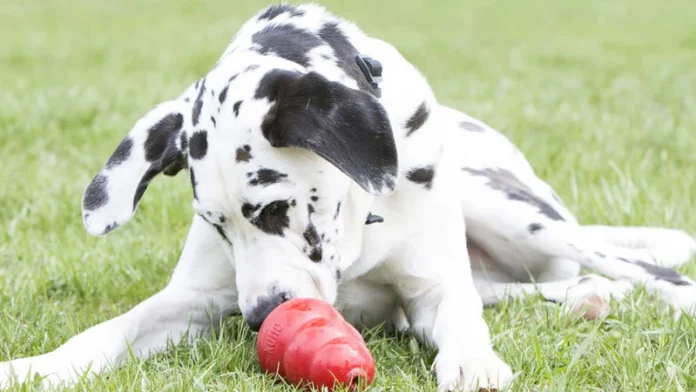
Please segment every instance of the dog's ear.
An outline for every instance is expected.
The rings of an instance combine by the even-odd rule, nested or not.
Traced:
[[[371,94],[348,88],[339,83],[332,82],[313,71],[303,75],[287,71],[276,70],[269,73],[261,80],[256,94],[257,98],[265,97],[275,102],[262,124],[263,134],[273,147],[297,147],[311,150],[334,165],[372,195],[383,195],[395,190],[398,173],[398,160],[396,146],[389,119],[382,105]]]
[[[184,103],[180,101],[167,101],[158,105],[138,121],[129,133],[121,142],[103,167],[85,190],[82,202],[83,222],[88,232],[93,235],[104,235],[126,222],[132,217],[139,202],[150,182],[155,176],[163,172],[167,175],[173,176],[186,167],[186,159],[182,151],[181,143],[187,143],[183,137],[180,142],[179,137],[184,121]]]

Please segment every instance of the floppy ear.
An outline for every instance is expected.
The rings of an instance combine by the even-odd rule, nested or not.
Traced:
[[[157,175],[163,172],[167,175],[174,175],[187,166],[178,137],[184,122],[184,103],[180,101],[167,101],[158,105],[138,121],[126,137],[120,143],[99,173],[94,178],[84,192],[82,203],[83,222],[88,232],[93,235],[104,235],[126,222],[132,217],[139,202],[150,182]]]
[[[389,119],[382,105],[371,94],[348,88],[339,83],[332,82],[313,71],[303,75],[287,71],[276,70],[267,74],[260,83],[257,97],[265,97],[275,102],[262,124],[263,133],[273,147],[298,147],[313,151],[334,165],[372,195],[383,195],[395,190],[398,174],[398,160],[396,147]]]

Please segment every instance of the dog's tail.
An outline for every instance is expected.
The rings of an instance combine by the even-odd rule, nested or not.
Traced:
[[[605,241],[619,247],[644,250],[651,254],[657,264],[666,267],[676,267],[685,264],[696,254],[696,239],[684,231],[657,227],[633,227],[590,225],[581,227],[583,231],[592,238]]]

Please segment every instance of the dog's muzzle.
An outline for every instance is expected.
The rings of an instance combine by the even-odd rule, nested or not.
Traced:
[[[259,297],[255,306],[248,313],[244,315],[245,320],[249,328],[254,332],[258,332],[262,324],[270,313],[279,305],[291,299],[293,297],[287,292],[281,292]]]

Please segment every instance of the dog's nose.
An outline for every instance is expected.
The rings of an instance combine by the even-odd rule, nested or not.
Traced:
[[[286,291],[281,293],[259,297],[256,306],[245,316],[245,320],[249,328],[254,332],[258,332],[262,324],[267,317],[276,307],[292,298]]]

